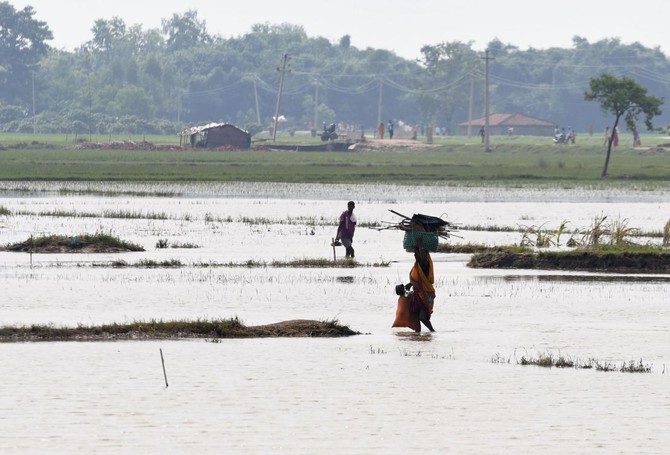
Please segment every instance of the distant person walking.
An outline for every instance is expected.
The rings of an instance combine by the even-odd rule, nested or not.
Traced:
[[[632,129],[633,139],[633,146],[641,146],[640,134],[635,125],[634,125]]]
[[[482,126],[479,131],[479,135],[481,136],[482,145],[485,141],[485,130],[484,126]]]
[[[342,244],[345,248],[346,252],[346,258],[355,258],[354,251],[352,244],[357,221],[356,217],[353,213],[356,204],[352,201],[349,201],[347,210],[341,213],[339,219],[339,223],[335,239],[336,241],[341,240]]]
[[[619,131],[618,126],[614,128],[612,135],[612,141],[614,147],[618,146],[619,142]]]
[[[394,131],[394,124],[392,120],[389,120],[388,123],[388,127],[389,139],[393,139]]]
[[[604,134],[604,145],[607,145],[610,140],[610,127],[608,126],[606,126]]]
[[[383,122],[380,122],[379,126],[378,124],[378,138],[380,139],[384,139],[384,137],[385,127]]]

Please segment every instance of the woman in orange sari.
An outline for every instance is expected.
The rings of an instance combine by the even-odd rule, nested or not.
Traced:
[[[404,287],[408,291],[413,287],[413,292],[409,293],[409,296],[400,296],[395,321],[392,327],[409,327],[417,332],[421,332],[421,322],[432,332],[435,331],[430,320],[433,309],[435,296],[433,263],[429,252],[423,248],[422,237],[417,237],[416,242],[416,247],[414,252],[415,258],[415,263],[409,274],[410,282]]]

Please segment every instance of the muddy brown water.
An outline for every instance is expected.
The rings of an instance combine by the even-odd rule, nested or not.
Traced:
[[[448,214],[448,219],[469,224],[547,223],[556,226],[564,219],[586,227],[599,214],[629,218],[631,226],[660,231],[670,213],[670,200],[663,191],[593,191],[586,199],[582,191],[567,190],[314,185],[97,185],[94,190],[175,191],[179,197],[61,194],[63,184],[2,184],[0,205],[14,212],[129,210],[166,212],[168,220],[87,218],[32,215],[0,216],[0,244],[24,240],[31,235],[108,232],[146,247],[146,252],[116,254],[33,254],[17,253],[0,253],[0,323],[77,325],[155,319],[239,317],[250,326],[294,319],[336,319],[365,334],[343,339],[261,339],[243,340],[1,344],[0,453],[186,453],[205,450],[251,454],[404,453],[409,450],[444,453],[664,453],[670,443],[666,428],[670,395],[666,365],[670,367],[670,277],[536,271],[471,270],[464,266],[469,255],[435,255],[437,298],[433,322],[438,332],[417,334],[390,328],[395,310],[394,286],[405,280],[413,260],[402,248],[401,233],[358,228],[354,245],[359,262],[391,261],[389,267],[344,269],[208,268],[189,266],[194,263],[329,257],[335,225],[278,222],[293,217],[334,219],[352,198],[360,221],[395,220],[388,208],[404,213]],[[547,352],[577,359],[616,363],[642,360],[653,372],[642,374],[519,366],[514,360]],[[92,267],[118,259],[127,261],[179,259],[186,266],[174,269]],[[519,242],[520,233],[465,232],[460,240],[496,244]],[[158,238],[176,242],[194,242],[198,249],[155,249]],[[222,220],[261,217],[273,221],[254,224]],[[169,387],[165,387],[159,349],[163,351]],[[509,359],[509,363],[492,363],[491,358]],[[91,188],[71,183],[69,189]]]

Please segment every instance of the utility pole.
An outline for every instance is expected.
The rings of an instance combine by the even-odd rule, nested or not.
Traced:
[[[260,116],[259,103],[258,96],[256,79],[256,75],[254,75],[253,84],[254,88],[255,102],[256,108],[257,124],[261,126],[261,120]]]
[[[489,123],[489,61],[493,59],[489,55],[489,50],[486,48],[484,60],[485,59],[485,152],[491,152],[492,150],[490,146]]]
[[[318,104],[319,90],[319,86],[318,79],[315,79],[315,86],[314,107],[314,114],[313,129],[314,131],[318,131]]]
[[[35,101],[35,93],[34,76],[34,72],[31,72],[32,90],[32,111],[33,135],[37,134],[36,133],[36,121],[35,114],[36,116]]]
[[[473,104],[474,88],[474,78],[471,73],[470,94],[469,103],[468,118],[467,137],[469,138],[471,137],[472,119]]]
[[[284,81],[285,74],[288,61],[288,54],[284,54],[281,68],[277,68],[278,71],[280,71],[280,82],[276,106],[274,121],[273,134],[272,138],[274,143],[276,138],[280,108],[281,96],[282,96]]]
[[[378,111],[377,122],[375,126],[375,131],[382,122],[382,116],[383,94],[383,78],[379,77],[379,94],[378,107]]]

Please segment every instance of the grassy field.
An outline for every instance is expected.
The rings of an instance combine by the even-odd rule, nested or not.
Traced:
[[[600,137],[578,136],[577,144],[556,145],[547,137],[517,137],[495,136],[490,140],[495,150],[489,153],[483,151],[478,137],[449,137],[436,140],[436,147],[429,149],[422,147],[400,149],[387,144],[379,150],[347,152],[301,152],[264,150],[238,151],[171,150],[167,151],[90,149],[74,148],[71,136],[57,135],[1,134],[0,139],[0,180],[185,181],[262,181],[285,182],[358,183],[380,182],[418,184],[454,182],[552,183],[576,183],[589,184],[603,181],[599,176],[604,162],[605,150]],[[646,135],[641,138],[646,147],[633,149],[632,139],[625,136],[612,155],[607,182],[644,182],[652,186],[670,186],[670,153],[657,145],[670,143],[670,138],[658,135]],[[156,145],[179,145],[177,136],[147,136],[133,139],[140,141],[144,139]],[[319,142],[313,139],[282,137],[278,143]],[[132,139],[127,136],[97,137],[100,141]]]

